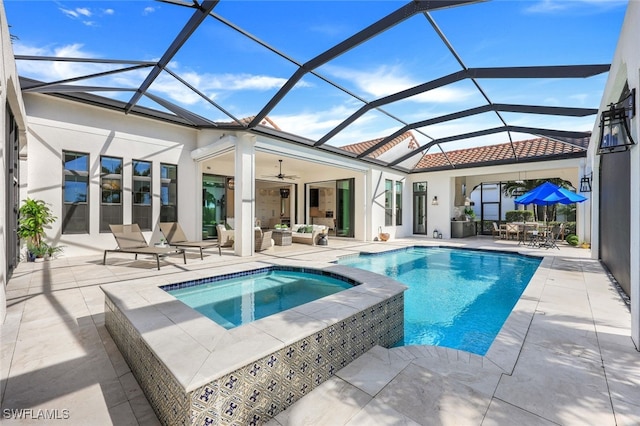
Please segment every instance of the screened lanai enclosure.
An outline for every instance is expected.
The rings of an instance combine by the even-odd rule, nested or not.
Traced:
[[[64,37],[50,41],[58,50],[27,48],[36,40],[22,39],[20,19],[11,19],[22,90],[26,93],[44,93],[99,105],[128,114],[151,116],[188,126],[232,131],[239,129],[381,165],[407,173],[584,156],[611,57],[600,55],[588,46],[605,43],[600,33],[590,31],[593,17],[568,10],[550,31],[551,45],[534,36],[551,14],[530,2],[488,2],[475,0],[330,2],[163,1],[147,3],[121,2],[110,6],[111,14],[97,25],[86,25],[84,45],[64,49]],[[31,25],[61,10],[54,4],[42,3],[30,10]],[[120,30],[116,18],[124,14],[140,15],[135,29]],[[104,56],[100,47],[106,34],[111,43],[119,47],[117,57]],[[6,3],[9,19],[17,4]],[[479,151],[471,155],[460,150],[471,146]]]

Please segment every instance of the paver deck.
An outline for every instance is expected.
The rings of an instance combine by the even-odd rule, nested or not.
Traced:
[[[103,267],[101,255],[79,258],[61,258],[49,262],[20,264],[7,287],[8,315],[1,329],[1,415],[3,424],[48,424],[44,416],[60,418],[55,424],[84,425],[148,425],[159,424],[154,413],[104,325],[104,297],[99,285],[143,277],[162,277],[175,274],[189,275],[245,262],[277,262],[284,257],[303,264],[308,261],[332,261],[339,256],[365,251],[377,251],[417,244],[512,250],[546,256],[544,272],[536,276],[535,290],[521,300],[530,314],[512,314],[508,332],[500,336],[505,346],[516,345],[518,350],[513,356],[493,347],[485,357],[439,347],[415,346],[389,349],[375,347],[271,421],[269,425],[432,425],[554,425],[640,425],[640,355],[630,339],[630,313],[598,261],[589,259],[589,251],[562,245],[560,251],[518,247],[516,242],[477,237],[457,240],[405,239],[374,244],[332,237],[328,246],[299,245],[276,247],[248,259],[234,257],[229,250],[220,256],[213,250],[202,262],[196,252],[189,254],[187,265],[170,258],[158,272],[153,261],[134,261],[129,255],[115,256]]]

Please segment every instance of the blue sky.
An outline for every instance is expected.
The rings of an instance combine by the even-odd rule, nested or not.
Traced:
[[[431,16],[467,67],[600,64],[611,63],[627,2],[614,0],[496,0],[431,12]],[[192,14],[192,9],[153,1],[7,1],[5,6],[16,54],[142,60],[158,60]],[[209,17],[171,61],[168,67],[238,118],[256,115],[296,69],[295,65]],[[213,11],[301,64],[407,3],[395,1],[221,1]],[[317,72],[368,102],[462,69],[423,15],[416,15],[318,68]],[[283,130],[317,140],[363,105],[358,101],[309,73],[268,116]],[[598,108],[607,74],[586,79],[564,80],[481,80],[477,81],[494,103],[507,103]],[[383,107],[386,112],[408,123],[487,104],[471,81],[465,80]],[[151,87],[149,91],[213,120],[230,121],[228,117],[165,73]],[[402,126],[398,121],[374,110],[357,120],[329,143],[340,145],[386,136]],[[111,65],[61,62],[17,62],[20,74],[45,81],[56,80],[115,68]],[[501,125],[493,112],[423,129],[417,136],[421,144],[438,137]],[[504,114],[508,124],[571,130],[592,130],[596,117],[576,118]],[[144,69],[81,82],[76,84],[135,87],[143,81],[150,69]],[[481,143],[508,142],[506,133],[487,137]],[[449,150],[479,141],[465,141],[443,147]],[[132,94],[102,94],[127,101]],[[142,105],[163,109],[149,100],[143,100]],[[531,135],[514,136],[515,141]]]

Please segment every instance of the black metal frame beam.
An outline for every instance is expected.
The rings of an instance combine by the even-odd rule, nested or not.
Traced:
[[[517,67],[473,68],[456,72],[448,75],[413,87],[397,93],[381,98],[364,105],[341,123],[317,141],[316,146],[322,145],[367,112],[374,108],[411,97],[441,87],[466,79],[482,78],[487,79],[570,78],[585,78],[594,76],[608,71],[611,66],[607,64],[594,65],[552,66]]]
[[[299,67],[281,88],[268,102],[249,124],[249,127],[253,127],[260,123],[266,116],[302,78],[304,75],[370,39],[418,13],[473,3],[477,3],[484,0],[444,0],[436,2],[431,1],[415,0],[405,5],[340,43],[332,47]]]
[[[598,110],[589,108],[558,107],[508,104],[493,104],[482,106],[412,123],[403,127],[358,155],[358,159],[364,157],[407,131],[417,128],[441,123],[484,113],[493,111],[525,113],[562,116],[582,117],[597,114]]]
[[[142,95],[145,94],[151,85],[181,48],[219,2],[219,0],[205,0],[195,11],[189,20],[154,67],[125,107],[125,113],[128,113],[139,100]]]

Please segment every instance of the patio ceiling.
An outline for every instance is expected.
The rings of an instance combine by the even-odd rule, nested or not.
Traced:
[[[159,19],[151,24],[167,38],[163,52],[155,52],[155,60],[52,56],[16,54],[23,92],[60,96],[133,114],[140,114],[196,128],[243,130],[390,167],[406,172],[413,172],[543,160],[585,155],[613,49],[604,61],[576,43],[590,43],[589,39],[567,35],[549,47],[545,57],[534,53],[535,34],[526,34],[526,28],[535,28],[534,20],[548,17],[526,16],[527,27],[521,29],[515,16],[509,26],[514,32],[495,32],[493,15],[498,8],[513,7],[520,2],[486,2],[478,0],[459,0],[392,2],[360,2],[361,14],[343,16],[343,2],[257,2],[164,0],[159,4],[170,10],[171,22]],[[246,73],[245,91],[224,92],[224,87],[213,87],[202,77],[219,78],[226,73]],[[81,70],[69,78],[44,80],[36,68],[51,64],[72,65]],[[334,15],[335,27],[320,31],[309,26],[314,14]],[[513,49],[513,64],[491,63],[493,51]],[[335,42],[335,34],[346,21],[357,30]],[[595,91],[584,101],[583,87],[574,82],[591,80]],[[557,99],[542,98],[536,93],[543,86],[557,91]],[[251,89],[270,78],[270,89]],[[265,16],[261,26],[245,16]],[[399,81],[388,81],[394,73],[381,71],[398,69]],[[404,42],[389,47],[389,34]],[[112,35],[136,39],[133,31]],[[353,68],[354,51],[358,54],[360,68]],[[532,49],[530,56],[517,51],[518,47]],[[468,152],[482,153],[471,159]],[[455,49],[458,40],[464,51]],[[558,63],[559,58],[566,58],[568,63]]]

